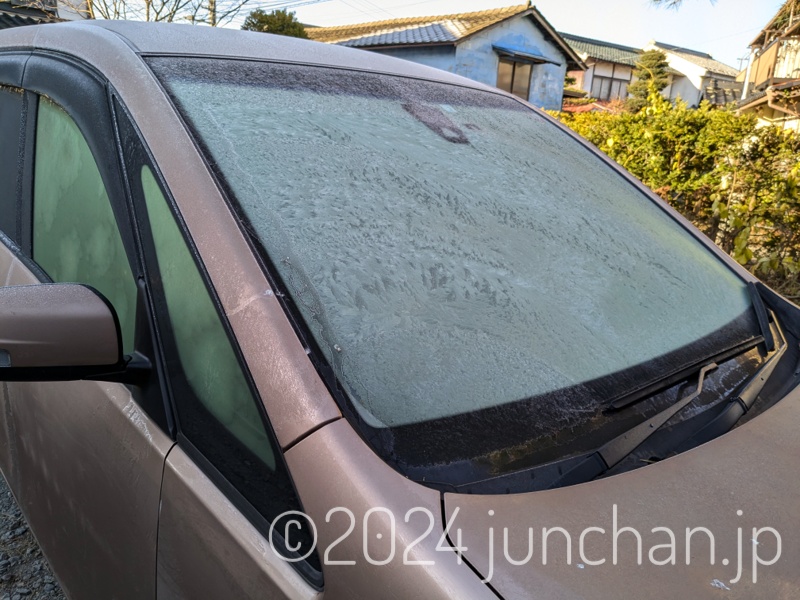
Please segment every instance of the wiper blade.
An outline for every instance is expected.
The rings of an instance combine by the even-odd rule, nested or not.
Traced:
[[[591,480],[614,467],[644,442],[663,425],[700,395],[703,389],[704,380],[707,373],[717,368],[717,363],[712,362],[702,367],[699,372],[697,387],[693,393],[660,412],[650,418],[606,443],[563,475],[550,486],[551,489],[575,484]]]
[[[748,290],[761,332],[764,339],[765,348],[767,352],[772,352],[775,348],[774,339],[769,324],[769,316],[766,307],[755,283],[750,280],[747,284]]]
[[[686,379],[698,371],[702,365],[714,362],[721,364],[732,358],[749,350],[758,345],[763,343],[766,354],[775,350],[775,343],[770,326],[769,313],[755,283],[747,282],[747,288],[761,335],[752,338],[731,348],[726,349],[715,355],[705,357],[675,372],[667,374],[659,380],[615,398],[609,404],[610,409],[617,410],[625,408],[658,392]]]
[[[713,362],[721,364],[752,349],[765,341],[764,337],[760,335],[712,356],[707,356],[703,360],[695,362],[648,385],[614,399],[608,405],[610,410],[618,410],[626,408],[635,403],[650,397],[659,391],[670,387],[688,378],[699,371],[703,366]]]
[[[776,328],[780,337],[781,345],[778,349],[761,367],[751,379],[728,404],[717,417],[677,448],[677,453],[692,448],[711,440],[731,430],[740,419],[750,410],[772,374],[788,346],[784,335],[779,323],[775,320]]]
[[[707,373],[717,367],[717,363],[709,363],[699,371],[697,388],[693,393],[647,420],[608,442],[591,454],[586,457],[551,484],[550,489],[589,481],[610,470],[633,452],[672,417],[689,404],[702,393],[703,383]],[[720,414],[693,436],[679,445],[676,450],[676,454],[713,439],[727,432],[750,410],[772,374],[788,346],[779,323],[774,320],[780,338],[781,346],[764,363],[756,373],[740,390]]]

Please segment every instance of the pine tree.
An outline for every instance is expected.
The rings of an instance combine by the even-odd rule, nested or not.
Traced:
[[[669,84],[668,63],[665,54],[658,50],[651,50],[643,52],[636,64],[634,75],[638,79],[627,88],[629,96],[626,103],[629,110],[636,113],[647,105],[648,94],[652,91],[661,92]]]
[[[308,39],[304,26],[296,18],[294,12],[289,12],[285,9],[275,10],[268,13],[260,9],[254,9],[245,20],[242,26],[243,30],[262,32],[301,38]]]

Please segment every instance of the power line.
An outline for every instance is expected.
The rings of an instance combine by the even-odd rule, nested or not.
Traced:
[[[356,11],[354,14],[363,15],[370,18],[381,14],[372,8],[364,8],[365,5],[370,6],[365,2],[361,2],[361,6],[352,3],[348,0],[338,0],[343,4]],[[373,4],[373,7],[387,14],[394,19],[394,15],[386,10],[378,6]]]
[[[330,1],[331,0],[284,0],[270,1],[255,2],[252,4],[264,9],[282,9],[293,8],[301,6],[312,5]]]

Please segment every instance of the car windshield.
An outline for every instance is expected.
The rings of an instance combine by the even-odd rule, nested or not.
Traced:
[[[435,82],[329,68],[201,58],[151,57],[149,63],[187,122],[299,320],[316,361],[333,376],[331,388],[364,438],[394,465],[440,465],[503,451],[511,446],[559,435],[565,448],[584,422],[598,417],[610,401],[759,335],[745,283],[666,211],[593,152],[536,111],[502,94]]]

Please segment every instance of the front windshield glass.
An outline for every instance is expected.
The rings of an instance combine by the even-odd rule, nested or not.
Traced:
[[[184,116],[303,321],[319,356],[333,371],[352,418],[381,453],[397,464],[436,464],[473,457],[541,437],[560,435],[597,416],[611,400],[758,335],[744,282],[656,204],[585,147],[529,108],[502,95],[444,84],[327,68],[209,59],[150,58],[150,64]]]

